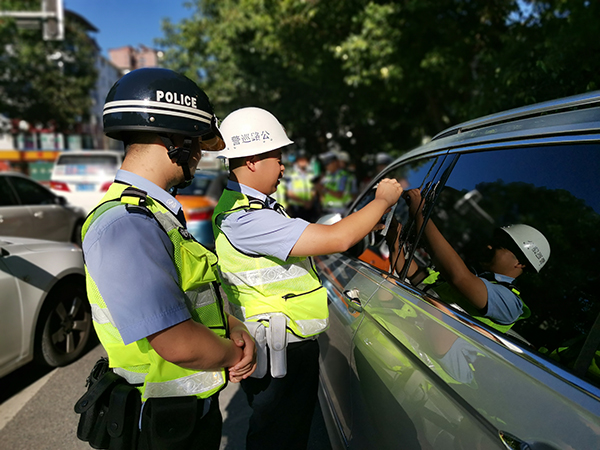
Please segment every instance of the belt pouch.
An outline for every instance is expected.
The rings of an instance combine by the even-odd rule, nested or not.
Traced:
[[[192,440],[198,417],[199,405],[199,399],[195,396],[152,398],[144,404],[142,424],[142,439],[145,443],[147,450],[179,450],[188,448]]]
[[[137,438],[139,434],[139,413],[141,402],[141,397],[139,392],[135,387],[130,385],[121,377],[109,369],[107,358],[101,358],[95,365],[90,374],[87,381],[88,390],[76,403],[74,409],[76,413],[80,415],[77,431],[77,438],[88,443],[92,448],[116,450],[135,449]]]
[[[129,450],[137,448],[137,442],[139,434],[139,418],[141,406],[141,396],[138,390],[134,386],[122,383],[115,386],[110,395],[109,409],[106,418],[107,425],[107,430],[110,437],[109,450]]]
[[[88,390],[78,401],[75,406],[75,412],[81,415],[78,425],[77,436],[80,440],[89,442],[92,448],[104,449],[108,447],[110,440],[106,427],[107,421],[107,414],[109,409],[110,395],[112,389],[122,378],[110,371],[102,375]]]
[[[274,378],[281,378],[285,376],[287,372],[287,360],[286,356],[287,338],[287,317],[283,314],[275,313],[270,315],[269,334],[270,362],[271,364],[271,376]]]

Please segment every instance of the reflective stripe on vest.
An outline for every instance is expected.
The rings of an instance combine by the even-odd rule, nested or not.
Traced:
[[[227,335],[226,319],[222,307],[222,302],[215,284],[217,278],[216,271],[217,256],[200,246],[170,211],[139,189],[137,195],[131,187],[115,182],[109,189],[99,206],[91,212],[83,226],[83,237],[95,220],[111,208],[126,204],[142,207],[151,214],[165,231],[173,245],[173,259],[187,307],[193,320],[203,324],[223,338]],[[198,371],[184,368],[168,362],[158,355],[145,338],[125,346],[110,312],[86,266],[86,282],[88,294],[92,309],[92,316],[98,336],[108,355],[110,364],[114,371],[132,384],[142,384],[139,388],[144,400],[151,397],[190,396],[191,394],[205,399],[217,392],[226,385],[225,369],[214,371]],[[126,195],[130,191],[134,192],[132,196]]]
[[[241,193],[225,189],[213,214],[213,227],[216,248],[219,255],[219,274],[222,282],[222,286],[233,309],[241,320],[259,321],[268,319],[270,313],[280,312],[288,316],[288,331],[304,338],[313,336],[328,328],[327,294],[319,279],[311,259],[291,257],[285,262],[270,256],[249,256],[242,253],[235,248],[220,229],[220,225],[225,215],[239,210],[261,209],[266,207],[262,202],[251,200]]]

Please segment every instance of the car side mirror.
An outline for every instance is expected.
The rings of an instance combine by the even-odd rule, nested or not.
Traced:
[[[60,205],[61,206],[65,206],[67,205],[67,201],[65,197],[61,196],[56,196],[55,199],[56,204]]]

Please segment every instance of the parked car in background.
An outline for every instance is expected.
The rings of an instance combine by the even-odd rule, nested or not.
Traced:
[[[85,218],[85,213],[81,208],[75,207],[67,203],[64,197],[55,194],[44,186],[23,174],[3,171],[0,175],[0,235],[14,236],[72,242],[81,245],[81,228]]]
[[[122,162],[123,152],[103,150],[90,150],[86,151],[66,151],[59,154],[55,162],[50,179],[50,188],[57,194],[65,197],[69,203],[79,206],[84,209],[87,214],[97,205],[113,181],[114,177]]]
[[[84,270],[81,250],[73,244],[31,239],[1,236],[0,241],[0,316],[0,377],[35,359],[38,363],[53,367],[67,365],[81,356],[94,336],[90,307],[86,295]]]
[[[396,178],[407,189],[420,189],[425,220],[431,220],[465,262],[474,248],[484,247],[495,228],[523,222],[541,231],[550,243],[551,255],[540,273],[523,273],[514,283],[532,314],[505,333],[495,330],[426,290],[425,285],[412,283],[407,274],[412,260],[423,270],[436,270],[427,241],[409,214],[406,201],[401,198],[392,214],[403,228],[398,241],[407,259],[391,262],[378,232],[345,253],[314,258],[328,295],[331,327],[318,338],[321,346],[320,401],[334,448],[423,449],[558,449],[587,450],[600,447],[600,271],[598,266],[600,243],[600,91],[496,114],[455,126],[434,137],[432,141],[402,156],[377,175],[345,214],[362,209],[375,195],[374,185],[383,178]]]
[[[214,209],[223,190],[226,187],[228,174],[224,171],[208,170],[197,170],[191,185],[178,191],[177,199],[181,204],[186,218],[188,231],[201,243],[208,248],[214,249],[214,237],[211,220]]]

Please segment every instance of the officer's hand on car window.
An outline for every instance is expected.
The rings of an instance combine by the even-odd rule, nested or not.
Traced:
[[[395,179],[390,179],[386,178],[379,181],[375,196],[376,199],[381,199],[387,202],[389,208],[396,204],[402,193],[403,189],[399,182]]]

